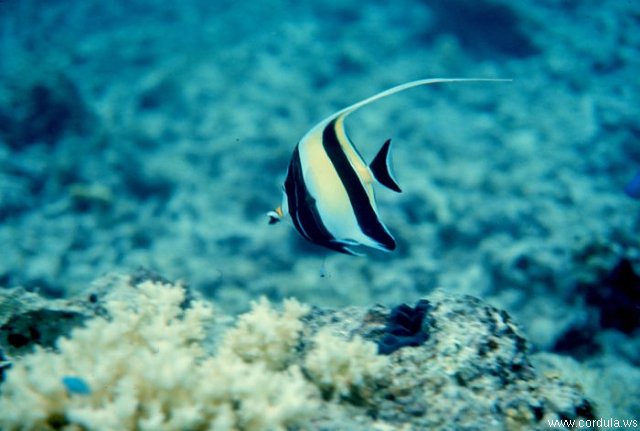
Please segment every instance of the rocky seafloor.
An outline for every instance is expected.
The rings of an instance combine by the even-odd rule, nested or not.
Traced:
[[[236,319],[217,312],[206,321],[204,334],[192,334],[209,352],[197,358],[187,371],[180,371],[184,353],[179,347],[162,354],[164,342],[180,344],[171,328],[187,324],[189,310],[197,309],[202,299],[188,289],[172,301],[160,299],[153,310],[147,301],[165,297],[167,286],[182,291],[155,274],[141,273],[127,277],[112,275],[95,282],[85,297],[50,301],[19,288],[0,291],[0,345],[5,353],[4,385],[0,385],[0,426],[7,430],[116,430],[114,423],[126,429],[299,430],[479,430],[490,429],[521,430],[548,429],[554,421],[582,421],[583,429],[599,429],[591,424],[604,414],[623,418],[631,412],[611,407],[611,393],[598,390],[591,382],[593,371],[585,367],[581,376],[565,375],[559,356],[533,354],[520,328],[508,314],[470,296],[451,296],[439,290],[415,304],[404,304],[391,310],[383,306],[332,309],[309,307],[294,317],[286,317],[290,303],[279,317],[264,299],[253,311]],[[225,427],[217,410],[206,419],[194,419],[186,429],[171,421],[180,416],[181,387],[168,385],[161,376],[146,383],[153,389],[134,388],[132,394],[103,395],[109,388],[101,387],[99,373],[116,373],[111,384],[126,380],[139,364],[155,360],[153,369],[169,368],[180,380],[181,372],[195,374],[198,366],[210,357],[225,357],[226,344],[232,344],[235,356],[224,361],[223,375],[248,382],[250,392],[257,394],[250,398],[239,389],[226,393],[224,401],[233,406],[230,422]],[[301,368],[307,388],[295,388],[294,400],[283,400],[264,392],[257,374],[288,372]],[[172,401],[163,406],[154,428],[148,428],[154,402],[159,403],[163,392],[173,392]],[[274,422],[247,421],[242,414],[255,408],[250,403],[259,403],[258,416],[273,412]],[[100,342],[120,322],[127,326],[106,350]],[[116,398],[124,398],[137,413],[116,423],[114,418],[124,416]],[[203,385],[213,388],[225,385],[225,380],[214,373],[204,376]],[[281,382],[278,391],[286,393],[297,381],[292,377]],[[168,325],[153,339],[149,335],[149,326]],[[130,343],[135,344],[133,352],[119,359],[113,352],[127,349]],[[33,353],[36,345],[57,349],[58,353]],[[247,370],[240,372],[232,370],[236,363],[247,363]],[[91,320],[103,320],[100,330],[91,330]],[[82,382],[82,391],[69,383],[71,378]],[[294,322],[299,324],[292,333],[284,330]],[[289,347],[276,355],[279,343],[284,343]],[[152,320],[164,314],[169,317],[159,323]],[[68,341],[55,341],[58,336],[68,337]],[[320,350],[321,337],[329,338]],[[90,334],[83,349],[81,340]],[[76,349],[68,349],[73,342],[80,346]],[[119,372],[120,362],[129,364]],[[263,360],[266,370],[257,367]],[[173,314],[166,311],[177,305]]]

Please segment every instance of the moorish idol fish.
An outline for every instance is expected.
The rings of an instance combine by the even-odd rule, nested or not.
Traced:
[[[626,186],[625,189],[625,193],[630,197],[637,199],[640,199],[640,170]]]
[[[321,121],[305,134],[294,149],[283,188],[282,205],[268,213],[270,225],[276,223],[289,214],[296,230],[309,241],[336,251],[353,255],[360,254],[349,248],[353,246],[364,246],[387,251],[396,249],[396,242],[379,216],[372,185],[376,182],[396,192],[402,192],[391,169],[391,139],[386,141],[368,166],[345,132],[344,120],[347,116],[362,107],[387,96],[418,86],[438,83],[484,81],[509,81],[501,79],[446,79],[424,79],[410,82],[388,89],[340,110]]]

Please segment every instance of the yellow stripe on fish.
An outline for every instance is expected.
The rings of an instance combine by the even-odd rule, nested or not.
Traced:
[[[388,139],[368,166],[346,133],[344,121],[347,116],[358,109],[377,100],[414,87],[438,83],[463,82],[488,82],[509,81],[504,79],[445,78],[418,80],[395,86],[340,110],[321,121],[306,133],[294,149],[284,184],[282,205],[268,214],[272,225],[289,213],[296,229],[303,237],[314,243],[342,253],[358,255],[351,247],[364,246],[389,251],[396,249],[396,242],[379,216],[372,183],[377,182],[396,192],[402,192],[391,170],[391,143]]]

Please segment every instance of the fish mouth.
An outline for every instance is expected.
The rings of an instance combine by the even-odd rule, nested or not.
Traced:
[[[268,218],[268,224],[271,225],[275,224],[281,221],[283,217],[283,212],[281,207],[278,207],[274,210],[270,211],[266,214]]]

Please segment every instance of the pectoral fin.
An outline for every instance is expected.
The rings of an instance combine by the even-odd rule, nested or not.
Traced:
[[[391,139],[388,139],[383,145],[372,161],[369,166],[372,173],[375,178],[379,183],[396,192],[400,192],[402,191],[392,173],[392,166],[390,149],[391,145]]]

